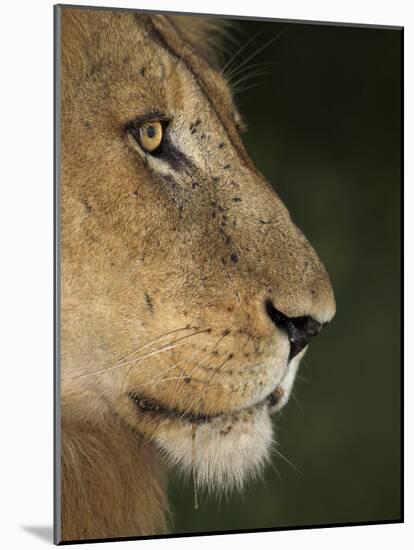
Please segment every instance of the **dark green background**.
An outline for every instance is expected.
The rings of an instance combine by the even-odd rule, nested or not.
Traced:
[[[175,478],[171,485],[176,532],[269,528],[287,526],[389,520],[399,519],[401,514],[400,456],[401,358],[400,343],[401,287],[400,277],[401,231],[401,30],[296,24],[248,64],[269,61],[272,75],[251,80],[245,84],[263,83],[240,94],[240,108],[249,126],[245,142],[257,166],[276,187],[296,220],[318,252],[329,271],[336,294],[337,314],[333,322],[311,346],[301,367],[293,397],[275,421],[280,450],[303,474],[275,455],[272,463],[280,475],[268,466],[264,480],[249,486],[243,494],[219,499],[201,495],[201,510],[193,511],[192,485]],[[261,28],[265,31],[245,51],[248,56],[288,24],[246,21],[239,24],[237,35],[244,42]]]

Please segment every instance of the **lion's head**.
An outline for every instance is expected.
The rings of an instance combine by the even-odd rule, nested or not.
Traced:
[[[244,479],[259,470],[268,456],[272,440],[271,413],[286,404],[300,360],[310,340],[334,315],[335,303],[329,278],[315,251],[295,224],[275,191],[253,165],[240,138],[241,120],[233,102],[231,89],[213,61],[214,52],[207,42],[215,23],[188,17],[147,16],[124,13],[64,10],[62,28],[61,258],[62,262],[62,401],[64,417],[97,420],[109,411],[149,439],[174,462],[189,470],[194,469],[199,483],[223,487],[241,485]]]

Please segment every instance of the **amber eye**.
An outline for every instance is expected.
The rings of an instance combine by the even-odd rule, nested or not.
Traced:
[[[146,152],[153,153],[159,148],[162,142],[164,132],[162,123],[159,121],[153,121],[151,122],[146,122],[142,124],[139,130],[139,138],[141,146]]]

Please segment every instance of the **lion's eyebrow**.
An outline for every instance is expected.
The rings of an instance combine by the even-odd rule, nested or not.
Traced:
[[[139,126],[147,122],[161,121],[162,122],[170,122],[170,117],[163,112],[156,110],[149,110],[138,116],[133,120],[125,123],[125,129],[129,129],[133,125]]]

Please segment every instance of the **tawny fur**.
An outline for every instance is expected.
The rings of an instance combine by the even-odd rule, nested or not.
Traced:
[[[169,514],[165,491],[165,485],[157,454],[147,441],[129,429],[114,417],[109,417],[101,424],[84,422],[80,424],[63,421],[62,429],[62,540],[78,540],[146,535],[163,532],[167,529]]]
[[[222,38],[217,22],[197,18],[136,15],[131,13],[63,8],[62,12],[61,77],[61,408],[62,422],[61,537],[65,540],[159,534],[170,528],[164,474],[159,462],[163,455],[210,489],[227,490],[260,473],[269,456],[272,438],[269,395],[278,390],[281,404],[287,402],[301,354],[289,363],[288,337],[271,322],[263,303],[270,299],[287,317],[310,315],[322,323],[330,320],[336,308],[329,278],[315,251],[293,222],[281,200],[253,164],[240,138],[240,119],[225,77],[217,69],[213,35]],[[168,157],[147,154],[128,130],[128,124],[148,113],[168,118]],[[165,413],[148,411],[148,403],[157,402]]]

